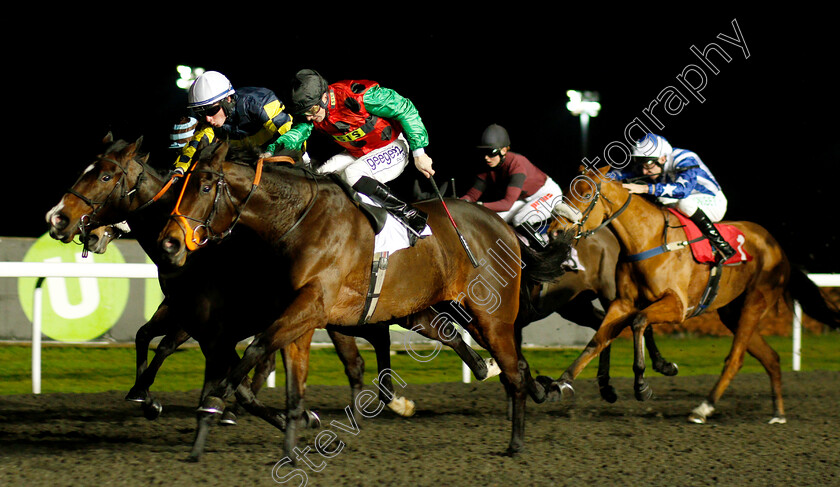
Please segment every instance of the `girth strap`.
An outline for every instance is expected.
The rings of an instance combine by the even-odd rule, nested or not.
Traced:
[[[371,270],[371,275],[368,293],[367,293],[363,312],[358,324],[366,324],[374,312],[382,289],[388,264],[389,251],[383,251],[374,254]]]

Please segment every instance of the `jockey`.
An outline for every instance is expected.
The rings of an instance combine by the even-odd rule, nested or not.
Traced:
[[[264,150],[268,145],[285,136],[292,126],[292,117],[284,111],[284,105],[271,90],[265,88],[245,87],[235,91],[227,77],[216,71],[208,71],[197,78],[189,90],[187,108],[193,112],[198,123],[189,142],[182,146],[175,163],[175,170],[182,174],[188,170],[200,141],[212,142],[217,139],[229,140],[232,146],[249,144]],[[173,134],[173,148],[177,145]],[[175,126],[176,134],[181,124]],[[294,133],[287,136],[294,137]]]
[[[546,221],[550,220],[552,208],[562,195],[562,190],[548,175],[538,168],[523,155],[510,151],[510,139],[507,131],[500,125],[494,124],[487,127],[483,133],[478,148],[484,150],[484,159],[489,167],[488,171],[478,174],[471,189],[460,199],[480,204],[498,213],[500,217],[529,239],[529,243],[536,243],[543,247],[548,245],[544,232],[547,228]]]
[[[395,197],[385,184],[401,175],[412,155],[416,167],[426,177],[433,175],[432,160],[423,150],[428,144],[427,131],[413,103],[392,90],[382,87],[374,81],[362,80],[345,80],[330,84],[315,70],[304,69],[295,74],[292,90],[293,113],[303,115],[307,122],[295,125],[295,136],[280,140],[268,150],[274,150],[282,144],[287,149],[297,149],[315,129],[330,136],[345,150],[329,159],[317,171],[321,173],[340,172],[346,181],[356,190],[378,201],[388,211],[402,221],[415,236],[422,236],[428,215]]]
[[[712,223],[722,220],[727,208],[727,200],[722,191],[720,186],[708,168],[694,152],[672,147],[664,137],[649,133],[633,147],[630,165],[623,170],[614,170],[607,173],[615,179],[620,180],[642,176],[649,178],[651,182],[647,184],[623,183],[623,187],[631,193],[652,195],[663,205],[674,207],[691,219],[708,239],[724,263],[737,252],[729,245]]]

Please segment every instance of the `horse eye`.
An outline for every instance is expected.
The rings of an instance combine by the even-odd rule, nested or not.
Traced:
[[[101,181],[103,182],[107,182],[111,180],[112,179],[112,175],[110,175],[106,174],[101,177]]]
[[[211,185],[203,185],[201,189],[202,193],[208,193],[211,191],[212,187]]]

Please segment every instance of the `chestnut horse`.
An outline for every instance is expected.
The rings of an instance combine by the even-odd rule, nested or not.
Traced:
[[[127,221],[132,235],[159,268],[159,279],[165,298],[152,318],[138,330],[136,337],[137,370],[135,383],[125,399],[142,403],[145,416],[154,420],[163,408],[149,391],[157,371],[167,356],[194,334],[205,352],[224,343],[225,353],[229,353],[238,341],[259,330],[259,326],[243,324],[237,333],[223,332],[224,324],[241,322],[244,315],[253,323],[263,319],[258,312],[266,308],[266,304],[288,294],[288,290],[278,287],[261,272],[273,254],[259,255],[261,242],[246,232],[198,257],[196,264],[182,269],[169,268],[161,260],[156,242],[160,229],[168,219],[178,193],[176,189],[169,190],[168,180],[147,164],[147,157],[139,152],[142,137],[133,143],[115,141],[109,133],[103,141],[106,145],[104,151],[84,172],[47,216],[51,237],[70,243],[79,234],[86,247],[98,253],[105,253],[108,243],[120,233],[130,231],[115,222]],[[363,387],[364,362],[353,337],[329,328],[329,333],[350,382],[352,402]],[[390,341],[387,328],[365,328],[363,337],[373,344],[381,369],[388,369]],[[389,375],[381,380],[383,397],[391,392],[389,407],[400,415],[413,415],[413,402],[394,395]],[[255,394],[274,367],[272,355],[256,369],[251,386]],[[223,270],[214,270],[200,263],[220,259],[237,264]],[[147,360],[149,344],[156,336],[163,336],[150,365]],[[236,421],[232,410],[227,410],[222,424],[231,424]],[[225,373],[223,369],[212,374]]]
[[[604,311],[616,297],[615,275],[619,256],[620,244],[610,228],[604,228],[587,237],[578,239],[574,243],[582,270],[569,270],[555,281],[533,288],[527,298],[527,307],[523,305],[520,320],[523,326],[544,318],[555,312],[570,322],[597,331],[604,319],[604,312],[593,305],[593,300],[597,299]],[[599,356],[597,382],[602,398],[611,403],[617,401],[617,394],[610,382],[610,347],[606,346]],[[654,370],[664,375],[672,376],[678,373],[677,365],[665,360],[656,346],[652,328],[645,330],[645,343],[652,360]],[[574,393],[572,388],[552,389],[549,394],[550,400],[560,400],[558,393],[569,395]],[[559,235],[551,229],[557,227],[552,222],[549,232],[551,239]],[[546,384],[553,382],[550,378],[541,376],[537,379]]]
[[[724,222],[741,231],[746,239],[741,249],[752,258],[737,265],[723,266],[717,294],[706,310],[717,310],[722,322],[734,333],[734,340],[719,379],[707,397],[688,417],[690,422],[705,423],[732,379],[742,365],[745,351],[758,359],[770,377],[774,412],[770,423],[785,423],[781,384],[781,373],[778,355],[757,331],[760,320],[779,313],[782,306],[790,303],[791,296],[801,302],[807,314],[834,327],[840,323],[840,314],[826,303],[813,283],[799,271],[793,271],[782,248],[766,230],[753,222]],[[620,263],[616,278],[618,298],[610,304],[603,323],[583,352],[559,378],[557,384],[568,386],[594,356],[606,346],[627,326],[632,326],[635,345],[634,373],[636,394],[651,395],[643,375],[645,366],[640,337],[649,324],[679,324],[689,317],[705,292],[711,265],[697,262],[688,249],[657,254],[649,259]],[[560,205],[568,229],[577,229],[578,236],[608,221],[621,242],[623,255],[635,255],[671,242],[688,240],[682,226],[669,224],[669,210],[643,197],[634,197],[602,169],[582,170],[572,182],[567,205]]]
[[[371,223],[339,184],[330,178],[301,168],[281,167],[264,168],[226,161],[228,145],[222,142],[211,157],[198,160],[189,173],[173,217],[160,234],[160,246],[175,266],[185,263],[188,254],[200,254],[203,242],[225,237],[238,225],[249,227],[290,264],[291,272],[275,275],[294,290],[292,303],[250,344],[232,373],[208,397],[207,409],[223,407],[223,401],[251,368],[266,356],[283,348],[287,382],[287,425],[284,449],[291,459],[297,442],[296,419],[301,417],[310,343],[314,330],[329,323],[349,327],[361,325],[369,284],[375,236]],[[549,281],[562,273],[562,262],[567,259],[570,247],[561,241],[539,255],[522,245],[510,227],[490,210],[458,200],[449,200],[447,211],[438,201],[416,204],[429,215],[428,223],[435,233],[391,255],[379,300],[369,321],[382,324],[406,317],[417,317],[421,323],[432,306],[445,301],[457,301],[471,319],[462,326],[494,357],[503,374],[501,378],[512,401],[512,433],[507,453],[522,451],[526,393],[539,403],[545,400],[544,390],[533,378],[516,340],[515,320],[519,311],[520,280]],[[478,268],[472,265],[446,212],[450,212],[479,263]]]

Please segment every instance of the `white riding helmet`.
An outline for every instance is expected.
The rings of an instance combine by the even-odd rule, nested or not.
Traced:
[[[197,78],[189,90],[188,95],[188,103],[187,108],[194,108],[213,104],[235,93],[231,83],[225,76],[216,71],[208,71]]]
[[[650,133],[637,142],[633,148],[631,156],[635,158],[639,158],[646,159],[651,158],[658,159],[664,154],[667,158],[669,162],[672,158],[673,149],[669,142],[664,137]]]

